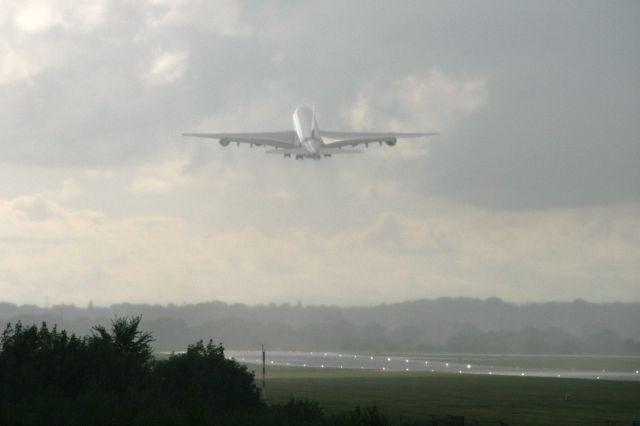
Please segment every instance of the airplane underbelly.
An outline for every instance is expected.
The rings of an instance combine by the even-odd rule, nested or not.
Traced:
[[[308,152],[314,154],[318,152],[321,145],[321,142],[316,140],[310,139],[306,139],[308,140],[303,141],[303,145]]]

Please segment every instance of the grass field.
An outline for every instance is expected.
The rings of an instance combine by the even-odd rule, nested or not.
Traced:
[[[356,405],[370,405],[375,401],[379,408],[393,420],[401,419],[428,419],[433,415],[456,415],[477,421],[479,425],[496,425],[499,420],[512,425],[630,425],[633,420],[640,420],[640,382],[629,382],[523,377],[507,377],[434,373],[384,373],[372,371],[271,367],[267,371],[267,396],[270,403],[284,402],[291,397],[317,400],[327,413],[349,410]],[[260,383],[260,374],[255,377]]]

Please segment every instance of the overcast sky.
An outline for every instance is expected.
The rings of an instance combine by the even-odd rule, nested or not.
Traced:
[[[490,1],[486,2],[264,1],[138,1],[0,0],[0,300],[23,303],[107,304],[117,302],[177,303],[216,300],[247,303],[294,302],[355,305],[445,296],[499,297],[514,301],[570,300],[639,301],[640,293],[640,1]],[[184,131],[251,131],[290,130],[292,110],[299,104],[315,104],[320,128],[333,130],[440,131],[442,135],[428,140],[401,140],[396,147],[370,148],[366,154],[319,161],[298,161],[264,154],[261,149],[221,147],[214,141],[182,138]]]

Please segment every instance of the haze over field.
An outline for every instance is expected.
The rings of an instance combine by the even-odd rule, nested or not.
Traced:
[[[511,301],[574,300],[634,302],[640,300],[640,91],[640,3],[635,1],[511,2],[327,2],[317,3],[218,1],[0,1],[0,299],[14,303],[100,305],[123,302],[174,303],[220,300],[228,302],[357,305],[445,296],[498,297]],[[427,141],[400,141],[395,148],[371,148],[365,156],[297,162],[263,154],[261,149],[239,149],[179,136],[184,131],[263,131],[289,129],[292,110],[301,103],[315,104],[321,128],[340,130],[440,131],[442,135]]]
[[[155,350],[174,351],[200,339],[222,342],[227,349],[256,349],[266,342],[271,350],[284,349],[292,350],[390,352],[447,352],[533,354],[593,354],[632,355],[637,357],[630,363],[634,371],[640,364],[640,303],[589,303],[581,300],[520,305],[505,302],[499,299],[443,298],[439,299],[360,307],[312,306],[281,304],[251,306],[216,302],[181,305],[116,304],[109,307],[58,305],[48,308],[0,303],[0,329],[15,322],[56,324],[80,336],[87,334],[96,323],[109,326],[111,318],[142,315],[142,327],[153,333]]]

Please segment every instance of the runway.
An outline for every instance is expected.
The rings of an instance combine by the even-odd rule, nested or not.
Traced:
[[[349,369],[373,370],[383,372],[430,372],[462,374],[563,378],[602,380],[640,381],[640,371],[636,370],[630,371],[591,371],[568,369],[544,368],[506,367],[497,365],[475,364],[466,364],[454,361],[456,357],[452,356],[452,361],[444,360],[442,355],[433,356],[430,360],[428,355],[421,356],[371,355],[348,353],[323,352],[277,351],[267,351],[267,365],[306,368]],[[225,356],[247,364],[261,364],[261,351],[248,351],[228,350]]]

